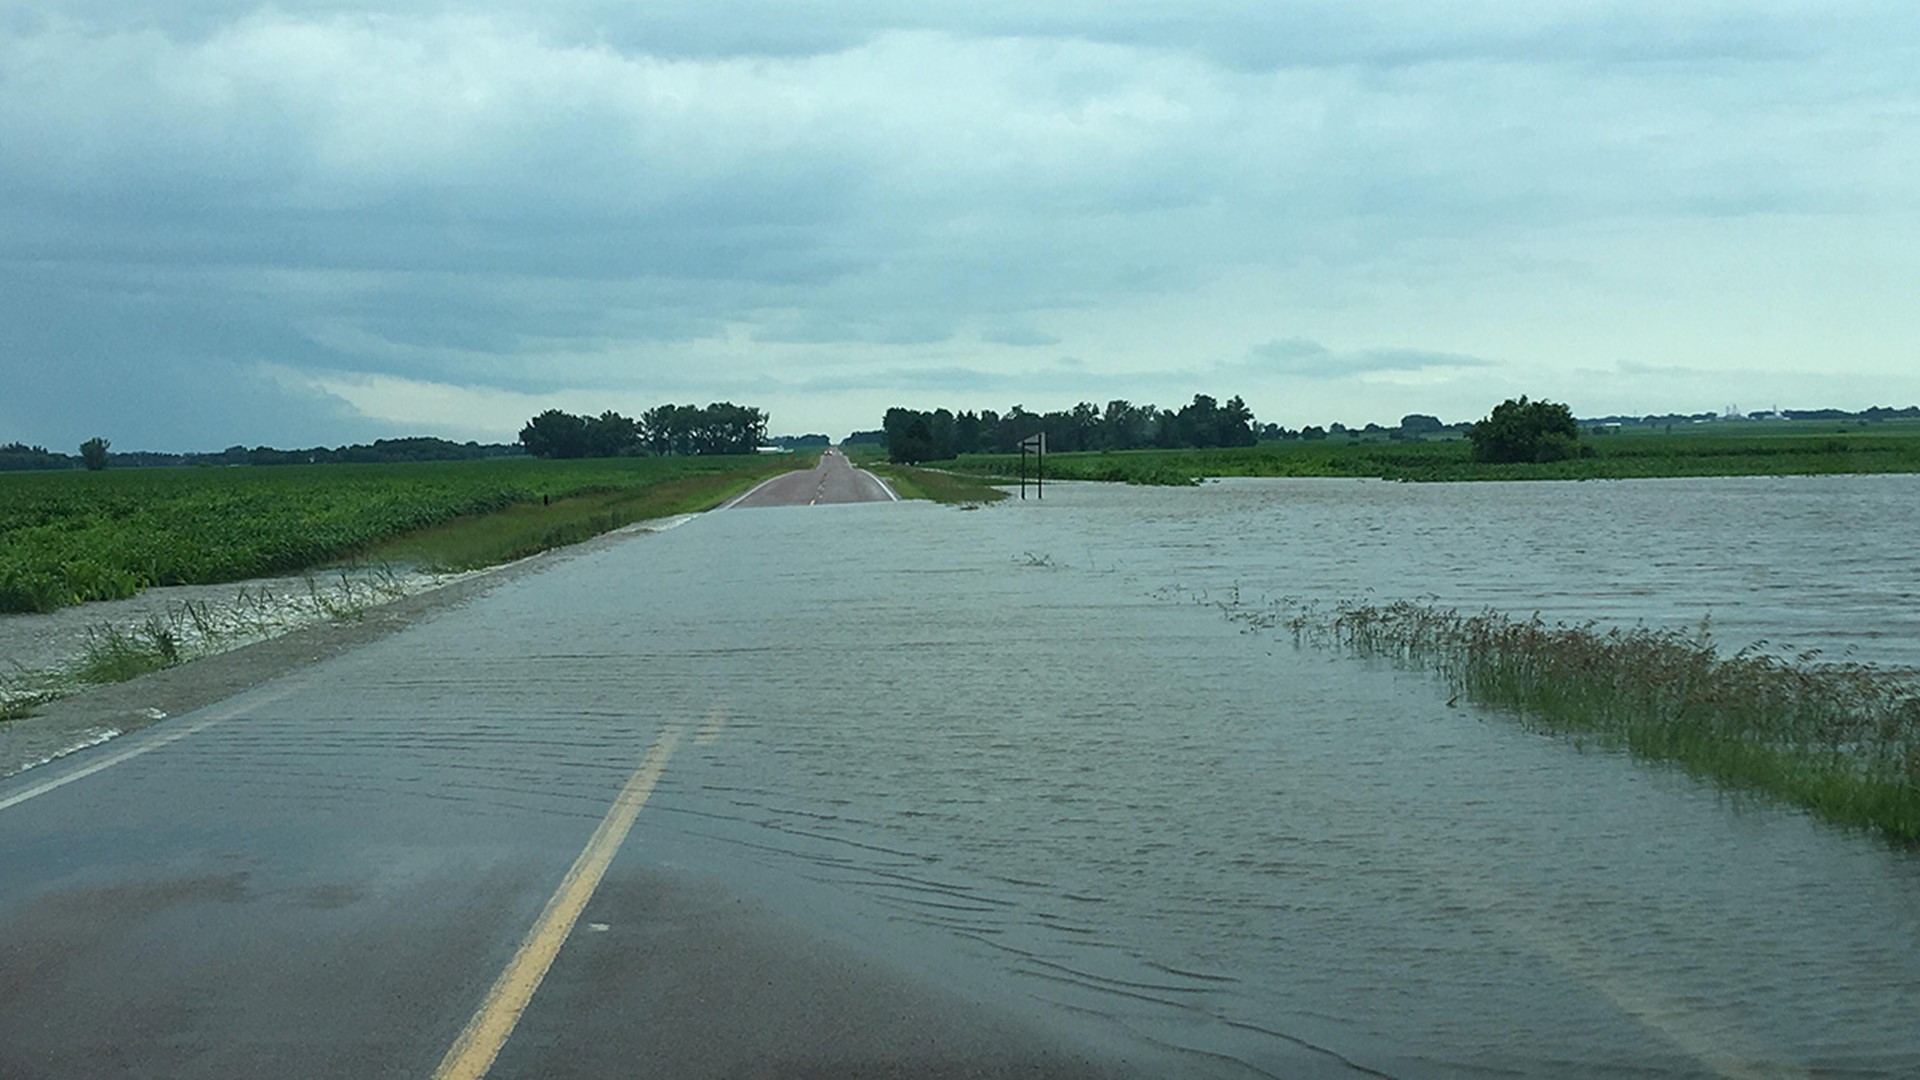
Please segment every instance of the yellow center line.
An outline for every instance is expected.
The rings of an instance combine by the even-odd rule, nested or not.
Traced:
[[[435,1080],[478,1080],[486,1075],[523,1014],[661,776],[679,738],[678,727],[663,731],[613,802],[612,806],[546,905],[538,920],[434,1073]]]
[[[715,742],[720,736],[727,723],[727,718],[724,712],[717,708],[710,712],[698,731],[694,740],[696,746],[708,746]]]

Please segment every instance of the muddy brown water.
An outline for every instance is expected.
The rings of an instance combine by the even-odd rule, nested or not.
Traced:
[[[1179,491],[1057,484],[1039,501],[966,511],[915,504],[732,511],[560,563],[400,635],[410,657],[374,647],[333,661],[327,680],[358,695],[331,706],[405,726],[450,709],[494,743],[525,747],[518,773],[471,783],[509,821],[517,785],[550,786],[548,764],[597,760],[633,729],[680,725],[687,735],[628,844],[655,868],[743,893],[956,992],[998,1002],[1163,1071],[1194,1076],[1910,1076],[1920,1063],[1920,860],[1912,853],[1619,756],[1528,733],[1502,717],[1453,706],[1428,676],[1308,648],[1229,620],[1198,598],[1433,599],[1557,619],[1692,626],[1708,615],[1717,638],[1910,666],[1920,634],[1913,536],[1920,477],[1408,486],[1338,481],[1238,481]],[[605,725],[605,738],[557,737],[585,718]]]

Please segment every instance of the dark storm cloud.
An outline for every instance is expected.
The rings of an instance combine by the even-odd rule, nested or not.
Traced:
[[[1862,318],[1850,298],[1920,282],[1912,259],[1920,110],[1907,59],[1920,37],[1910,6],[1767,2],[1507,4],[1198,3],[1172,14],[1132,4],[702,2],[505,4],[190,1],[136,5],[81,1],[0,11],[0,285],[0,378],[0,435],[69,444],[105,423],[167,447],[222,443],[218,418],[281,414],[292,430],[406,431],[453,417],[510,438],[514,411],[547,402],[760,388],[800,426],[868,426],[850,393],[1039,391],[1031,350],[1056,347],[1087,359],[1079,384],[1138,397],[1204,374],[1203,357],[1243,355],[1242,374],[1317,386],[1331,409],[1348,376],[1468,380],[1497,366],[1478,357],[1528,355],[1542,372],[1570,371],[1603,347],[1675,367],[1755,319],[1813,298],[1855,335],[1847,354],[1899,384],[1885,345],[1911,328],[1898,313]],[[50,390],[46,370],[90,371],[92,399]],[[1276,324],[1349,345],[1336,351],[1268,341]],[[1823,265],[1799,256],[1810,243],[1832,246]]]

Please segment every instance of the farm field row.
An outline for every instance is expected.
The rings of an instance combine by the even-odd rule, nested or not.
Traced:
[[[0,476],[0,612],[46,611],[91,600],[123,598],[155,585],[207,584],[299,571],[353,558],[398,559],[459,569],[531,553],[650,517],[703,509],[797,462],[786,457],[652,457],[553,461],[522,458],[397,464],[107,470],[100,472],[17,473]]]
[[[1045,467],[1048,478],[1167,485],[1191,484],[1206,476],[1377,478],[1408,481],[1553,480],[1717,476],[1799,475],[1920,472],[1920,427],[1892,424],[1874,428],[1805,430],[1810,424],[1789,433],[1601,435],[1583,438],[1592,455],[1542,464],[1491,464],[1472,461],[1468,444],[1460,440],[1409,442],[1325,440],[1266,443],[1254,447],[1196,450],[1151,450],[1047,454]],[[1018,455],[976,454],[934,464],[940,468],[995,477],[1015,476],[1021,464]]]

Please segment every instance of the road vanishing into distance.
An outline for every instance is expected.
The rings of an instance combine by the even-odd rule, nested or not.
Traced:
[[[1044,502],[1003,501],[974,511],[892,499],[836,455],[723,511],[545,556],[366,644],[260,680],[239,694],[0,781],[0,1078],[1137,1077],[1771,1077],[1920,1075],[1920,860],[1869,838],[1473,709],[1425,673],[1303,644],[1221,612],[1302,581],[1382,581],[1413,553],[1436,562],[1410,579],[1580,604],[1618,595],[1625,570],[1528,562],[1540,521],[1647,566],[1631,544],[1673,554],[1659,603],[1732,593],[1723,542],[1682,543],[1660,531],[1692,514],[1707,531],[1767,500],[1764,560],[1782,597],[1805,598],[1835,559],[1910,559],[1911,522],[1875,523],[1920,504],[1911,482],[1469,486],[1254,482],[1169,490],[1064,484]],[[1790,534],[1838,515],[1855,524],[1830,544]]]
[[[885,483],[870,472],[853,467],[844,454],[835,447],[822,452],[817,468],[786,473],[766,481],[731,503],[729,508],[742,508],[898,501],[897,497]]]
[[[353,672],[323,666],[0,785],[0,1077],[418,1077],[785,1076],[1102,1075],[1007,1014],[906,979],[876,960],[781,930],[710,886],[669,878],[620,853],[631,826],[676,755],[703,754],[723,730],[719,712],[665,717],[623,693],[621,660],[571,649],[570,642],[621,638],[621,602],[581,605],[555,596],[493,623],[486,600],[411,646],[394,639],[363,651]],[[814,469],[782,474],[728,504],[728,509],[899,501],[886,484],[829,448]],[[585,563],[570,571],[587,594],[627,593],[645,574],[599,583]]]

